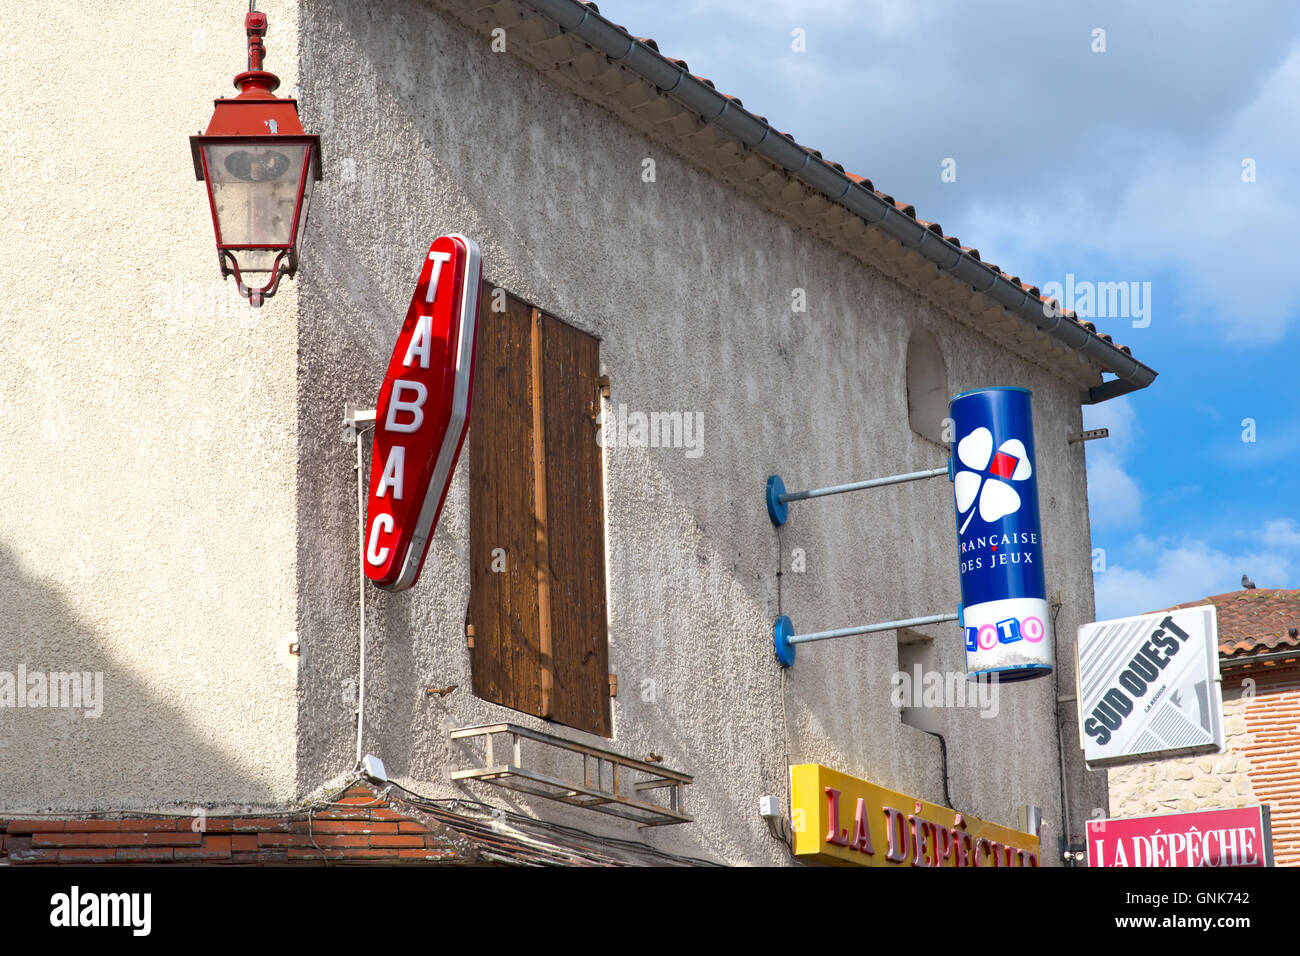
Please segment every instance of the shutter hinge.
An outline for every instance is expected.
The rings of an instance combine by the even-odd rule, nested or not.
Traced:
[[[609,684],[609,693],[611,698],[617,696],[618,682],[617,674],[613,673],[608,674]]]
[[[610,397],[611,382],[609,374],[599,375],[598,381],[598,385],[601,396],[605,398]]]
[[[465,628],[467,643],[467,647],[471,649],[474,647],[474,626],[467,623]]]

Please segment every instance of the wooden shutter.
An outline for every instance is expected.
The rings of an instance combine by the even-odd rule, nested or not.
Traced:
[[[550,576],[551,642],[553,648],[556,690],[552,712],[555,721],[607,736],[611,734],[609,697],[603,508],[603,461],[596,438],[599,421],[599,345],[597,339],[548,316],[542,316],[542,388],[544,415],[548,549]]]
[[[484,288],[470,436],[471,590],[468,622],[475,628],[471,654],[474,693],[483,699],[604,736],[611,735],[605,593],[602,459],[596,440],[599,406],[599,345],[596,339],[507,296],[505,313],[491,312],[492,290]],[[493,571],[501,558],[504,549],[505,571]]]
[[[471,594],[468,620],[475,630],[472,657],[474,695],[519,710],[543,716],[534,530],[531,519],[534,510],[533,439],[529,309],[511,297],[503,314],[490,312],[490,290],[485,289],[481,301],[470,433]]]

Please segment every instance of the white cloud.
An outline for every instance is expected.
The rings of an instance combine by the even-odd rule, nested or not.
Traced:
[[[1099,405],[1084,406],[1084,428],[1091,429],[1105,427],[1110,430],[1110,437],[1089,443],[1087,454],[1087,471],[1090,517],[1094,528],[1132,527],[1140,518],[1142,509],[1142,493],[1136,481],[1125,470],[1124,457],[1133,446],[1140,431],[1136,412],[1128,395]]]
[[[1108,428],[1110,433],[1108,438],[1102,441],[1100,446],[1121,454],[1125,453],[1130,449],[1141,432],[1137,411],[1134,407],[1131,394],[1102,403],[1082,406],[1084,429]]]
[[[1106,571],[1094,574],[1097,618],[1101,620],[1136,615],[1240,589],[1241,574],[1247,574],[1261,588],[1295,587],[1300,576],[1300,528],[1292,518],[1267,521],[1260,530],[1247,536],[1255,542],[1253,547],[1228,551],[1194,538],[1152,539],[1137,535],[1132,541],[1135,566],[1110,565]]]
[[[1294,519],[1286,518],[1266,521],[1257,536],[1261,542],[1273,548],[1300,550],[1300,524]]]
[[[1288,54],[1230,114],[1207,120],[1204,132],[1193,140],[1150,133],[1129,170],[1112,173],[1110,187],[1121,198],[1115,203],[1103,201],[1078,178],[1067,178],[1054,196],[1015,197],[1014,203],[990,194],[974,202],[970,218],[979,223],[984,250],[1025,271],[1043,260],[1114,262],[1113,274],[1078,275],[1093,281],[1152,281],[1157,308],[1150,321],[1165,328],[1175,327],[1184,315],[1201,313],[1229,340],[1266,344],[1281,339],[1300,302],[1300,272],[1294,268],[1285,242],[1277,241],[1300,216],[1300,192],[1290,166],[1300,147],[1300,102],[1293,93],[1300,84],[1300,43],[1292,43]],[[1097,319],[1098,327],[1133,345],[1127,318]],[[1242,163],[1250,159],[1255,165],[1255,182],[1244,182]],[[1173,278],[1173,290],[1161,286],[1154,277],[1167,274]],[[1064,276],[1034,275],[1034,282],[1063,281]],[[1070,222],[1068,237],[1053,227],[1058,222]]]
[[[1136,482],[1125,470],[1118,456],[1112,452],[1102,450],[1088,455],[1087,468],[1089,508],[1092,525],[1097,528],[1130,527],[1139,520],[1142,508],[1142,495]]]

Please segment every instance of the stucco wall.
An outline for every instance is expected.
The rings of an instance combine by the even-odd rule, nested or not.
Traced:
[[[779,863],[789,860],[756,815],[760,794],[788,795],[788,764],[814,760],[925,799],[943,800],[938,740],[902,724],[888,697],[897,654],[893,633],[804,647],[795,668],[783,674],[771,655],[771,620],[781,611],[806,631],[955,609],[958,597],[950,484],[939,479],[796,506],[779,536],[767,521],[760,490],[772,471],[797,488],[941,465],[945,452],[908,429],[904,371],[910,330],[928,328],[943,348],[952,391],[997,383],[1033,389],[1048,588],[1063,604],[1057,623],[1062,688],[1072,687],[1073,634],[1093,608],[1083,451],[1065,438],[1080,427],[1077,388],[970,332],[900,287],[785,222],[586,103],[417,0],[304,2],[301,41],[303,118],[325,138],[326,181],[319,185],[299,286],[297,609],[303,650],[298,725],[298,787],[305,792],[351,767],[355,740],[350,686],[357,670],[356,491],[352,447],[339,439],[344,406],[372,404],[424,249],[437,234],[461,230],[480,242],[489,279],[601,339],[602,365],[612,380],[611,409],[696,412],[704,416],[704,454],[688,459],[681,449],[606,449],[610,664],[620,677],[613,742],[550,728],[636,757],[662,753],[667,766],[697,775],[686,802],[698,822],[639,834],[659,847],[734,862]],[[479,786],[454,787],[447,773],[468,763],[446,737],[451,728],[501,719],[546,728],[547,724],[473,698],[463,626],[468,590],[467,460],[463,454],[421,583],[402,595],[369,592],[367,744],[408,787],[433,797],[467,793],[596,830],[637,837],[633,827]],[[1016,804],[1033,803],[1045,809],[1044,864],[1055,860],[1060,794],[1051,680],[1004,687],[996,720],[969,710],[947,714],[950,794],[961,810],[1014,826]],[[1083,776],[1073,756],[1072,810],[1105,805],[1104,774]],[[944,669],[964,667],[960,633],[932,627]],[[789,573],[793,548],[805,550],[807,572]],[[790,310],[795,287],[807,290],[807,314]],[[426,686],[459,686],[445,698],[426,696]],[[656,182],[641,180],[646,157],[656,160]],[[1071,721],[1064,736],[1070,752],[1078,735]]]
[[[215,96],[235,94],[230,80],[246,63],[241,9],[232,4],[87,0],[80,3],[7,3],[0,78],[0,255],[5,291],[0,369],[5,451],[0,460],[0,671],[102,673],[102,715],[87,718],[85,708],[0,709],[0,809],[101,809],[228,801],[282,803],[294,797],[295,660],[287,654],[295,633],[297,304],[292,284],[263,312],[254,312],[220,281],[205,190],[194,178],[187,136],[206,126]],[[290,89],[296,82],[297,14],[294,2],[268,0],[270,60]]]
[[[418,1],[267,0],[269,63],[290,95],[299,81],[306,128],[323,136],[325,159],[299,276],[256,312],[219,280],[203,186],[193,179],[188,143],[245,60],[241,13],[196,0],[161,7],[132,2],[23,5],[6,38],[0,84],[0,259],[7,280],[0,354],[0,395],[11,452],[0,464],[0,670],[103,673],[103,716],[50,708],[0,709],[0,810],[285,806],[352,768],[357,657],[356,473],[339,425],[346,405],[371,406],[423,251],[436,234],[459,229],[480,241],[489,279],[600,338],[616,408],[702,415],[704,450],[608,448],[605,452],[611,668],[620,676],[613,741],[548,728],[696,775],[686,802],[697,823],[643,832],[602,817],[448,780],[468,759],[446,739],[450,728],[497,720],[549,725],[473,698],[463,626],[468,590],[467,454],[463,455],[420,587],[396,597],[370,589],[366,745],[410,788],[430,796],[473,795],[581,826],[729,862],[788,862],[756,814],[760,794],[788,797],[788,764],[814,760],[927,800],[943,799],[938,740],[902,724],[889,699],[896,635],[855,638],[802,649],[795,669],[782,673],[771,655],[771,621],[783,612],[803,631],[954,609],[957,591],[950,485],[939,479],[796,506],[779,536],[768,523],[759,495],[772,471],[796,487],[938,466],[945,452],[908,429],[904,368],[910,330],[927,328],[943,349],[951,391],[999,383],[1033,388],[1049,594],[1059,592],[1060,686],[1072,687],[1072,635],[1093,611],[1083,449],[1064,440],[1080,423],[1076,388],[969,331],[907,291],[758,206]],[[1044,864],[1054,861],[1060,802],[1050,680],[1003,688],[995,720],[969,710],[946,713],[951,798],[961,810],[1010,826],[1020,802],[1044,808]],[[1080,772],[1072,717],[1066,715],[1073,815],[1106,803],[1104,776]],[[932,627],[941,669],[963,668],[960,632]],[[791,312],[792,289],[806,290],[808,312]],[[642,181],[643,159],[656,160],[656,182]],[[793,573],[793,549],[803,550],[806,572]],[[424,691],[457,684],[445,699]]]

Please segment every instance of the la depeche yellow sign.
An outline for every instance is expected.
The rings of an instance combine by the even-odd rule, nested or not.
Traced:
[[[837,865],[898,866],[1038,866],[1039,838],[898,793],[816,764],[792,765],[792,815],[795,855]]]

